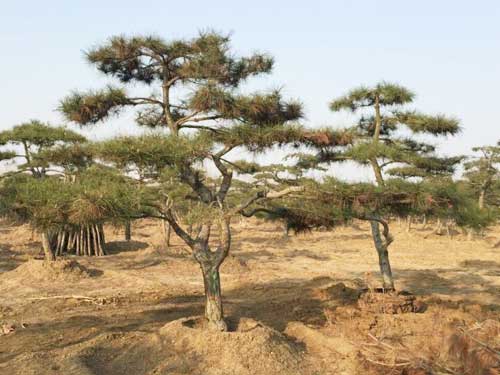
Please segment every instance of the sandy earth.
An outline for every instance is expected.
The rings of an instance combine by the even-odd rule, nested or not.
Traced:
[[[232,333],[208,332],[196,317],[203,313],[203,286],[199,269],[179,240],[172,235],[172,247],[165,249],[159,222],[142,220],[133,225],[133,242],[122,241],[123,234],[119,229],[107,228],[110,255],[99,258],[68,258],[52,267],[32,258],[40,252],[37,238],[25,227],[10,227],[0,222],[0,329],[0,374],[327,374],[421,374],[463,370],[480,360],[455,357],[452,347],[458,332],[483,344],[469,344],[470,355],[483,355],[488,374],[496,374],[494,351],[500,339],[500,248],[490,246],[500,238],[500,227],[493,228],[484,239],[468,241],[459,233],[452,238],[433,235],[416,224],[409,234],[396,223],[391,224],[395,240],[389,249],[398,290],[410,291],[426,307],[419,313],[391,314],[359,308],[361,290],[378,288],[377,260],[366,223],[324,232],[317,231],[284,239],[276,224],[253,220],[235,224],[231,254],[221,268],[225,311]]]

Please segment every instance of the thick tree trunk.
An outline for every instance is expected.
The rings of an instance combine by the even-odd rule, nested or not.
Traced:
[[[55,261],[56,257],[53,251],[50,239],[50,235],[46,232],[42,232],[44,233],[41,233],[41,238],[42,246],[45,256],[45,260],[50,261]]]
[[[227,331],[227,326],[224,320],[221,293],[219,266],[207,264],[206,263],[201,265],[200,264],[203,275],[206,302],[205,307],[205,316],[209,324],[209,328],[221,331]]]
[[[128,220],[125,224],[125,239],[126,241],[130,241],[131,239],[131,222],[129,221]]]
[[[205,312],[205,316],[208,321],[210,329],[215,329],[221,331],[227,331],[227,326],[224,320],[222,304],[219,268],[229,252],[231,241],[230,220],[226,218],[221,219],[218,223],[219,231],[219,245],[215,251],[212,251],[209,246],[209,241],[212,224],[202,224],[199,229],[195,238],[193,238],[185,231],[180,227],[170,213],[168,220],[172,228],[179,237],[185,241],[188,246],[192,249],[194,257],[199,264],[203,275],[205,295],[206,299]]]
[[[394,282],[391,267],[390,265],[388,249],[381,236],[379,225],[378,221],[370,221],[370,222],[374,244],[378,254],[380,270],[382,275],[383,287],[386,290],[394,290]]]

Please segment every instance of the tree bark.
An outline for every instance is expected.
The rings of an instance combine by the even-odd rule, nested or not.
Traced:
[[[381,169],[376,159],[377,158],[369,159],[372,166],[372,168],[374,172],[376,181],[379,186],[384,186],[384,181]]]
[[[102,225],[98,224],[92,224],[79,227],[75,229],[65,229],[60,231],[55,238],[56,240],[53,247],[55,250],[55,255],[59,256],[65,253],[73,252],[77,255],[82,256],[102,256],[106,254],[105,248],[104,233]]]
[[[131,239],[131,222],[129,221],[128,220],[125,224],[125,239],[126,241],[130,241]]]
[[[479,196],[478,203],[479,209],[484,209],[485,193],[486,193],[484,189],[482,189]]]
[[[205,316],[209,324],[209,328],[219,331],[227,331],[227,325],[224,321],[223,308],[222,304],[219,266],[217,265],[204,263],[200,265],[203,275],[205,295],[206,300],[205,305]]]
[[[383,287],[384,290],[394,290],[394,282],[391,268],[389,258],[388,248],[388,244],[382,239],[378,222],[374,221],[370,221],[370,222],[374,244],[378,254],[380,270],[382,275]]]
[[[170,225],[166,220],[162,220],[162,226],[164,237],[164,241],[167,248],[170,247],[171,230],[171,226]]]
[[[47,232],[43,232],[42,234],[41,232],[41,238],[42,246],[45,256],[45,260],[50,261],[55,261],[56,257],[54,253],[51,245],[50,236]]]

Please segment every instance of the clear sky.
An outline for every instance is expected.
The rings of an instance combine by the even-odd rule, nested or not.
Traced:
[[[156,34],[166,38],[193,37],[201,28],[233,33],[233,47],[242,54],[258,51],[271,53],[276,59],[275,73],[253,85],[258,88],[283,87],[285,95],[300,99],[305,105],[306,123],[312,126],[340,126],[348,124],[348,116],[330,113],[326,105],[331,99],[360,84],[373,84],[381,80],[399,83],[417,92],[415,107],[423,111],[453,115],[462,121],[463,131],[461,136],[441,141],[445,153],[467,153],[472,146],[494,143],[500,136],[500,0],[422,0],[418,1],[384,0],[235,1],[101,0],[24,0],[9,1],[3,0],[0,15],[0,130],[32,118],[58,123],[62,121],[55,109],[60,99],[74,89],[98,88],[106,82],[83,58],[83,51],[115,34]],[[128,120],[115,121],[104,129],[94,128],[85,133],[94,137],[133,132]]]

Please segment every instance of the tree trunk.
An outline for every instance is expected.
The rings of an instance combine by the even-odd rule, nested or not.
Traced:
[[[410,214],[408,217],[407,215],[406,224],[406,233],[410,233],[411,229],[412,220],[412,216]]]
[[[125,224],[125,239],[126,241],[130,241],[131,239],[131,222],[129,221],[128,220]]]
[[[485,190],[483,188],[480,192],[480,193],[478,201],[478,205],[481,210],[484,209],[485,194]]]
[[[377,158],[369,159],[372,166],[372,168],[374,172],[376,181],[379,186],[384,186],[384,181],[381,169],[376,159]]]
[[[284,221],[283,226],[283,238],[287,239],[289,236],[289,231],[290,227],[288,222],[286,221]]]
[[[162,226],[164,237],[164,241],[167,248],[170,247],[171,228],[170,224],[167,221],[163,220],[162,221]]]
[[[394,282],[391,268],[389,259],[389,255],[388,251],[387,246],[382,239],[380,231],[379,224],[377,221],[370,221],[370,222],[374,244],[378,254],[379,260],[379,264],[382,277],[383,285],[383,290],[394,290]]]
[[[208,321],[209,328],[220,331],[227,331],[227,326],[224,320],[222,302],[220,281],[219,266],[205,263],[200,265],[203,275],[206,302],[205,307],[205,316]]]
[[[72,229],[62,230],[57,234],[53,248],[55,249],[55,255],[59,256],[65,253],[73,252],[77,255],[84,256],[102,256],[106,254],[105,247],[104,233],[103,226],[99,224],[91,224]]]
[[[437,219],[436,228],[434,232],[438,235],[442,235],[442,222],[441,218],[439,218]]]
[[[41,238],[42,246],[45,256],[45,260],[50,261],[55,261],[56,257],[54,253],[51,245],[50,236],[47,232],[43,232],[42,234],[41,232]]]
[[[194,257],[199,263],[203,276],[206,301],[205,310],[205,316],[209,324],[209,328],[221,331],[227,331],[227,326],[224,320],[222,304],[219,268],[229,252],[231,241],[230,220],[226,218],[219,220],[219,245],[215,251],[210,251],[209,242],[212,224],[202,224],[195,239],[191,238],[188,233],[183,230],[174,219],[170,215],[169,222],[176,234],[185,241],[187,245],[191,247]]]

